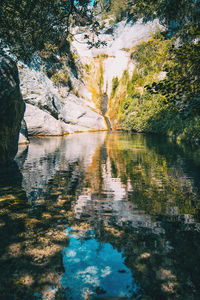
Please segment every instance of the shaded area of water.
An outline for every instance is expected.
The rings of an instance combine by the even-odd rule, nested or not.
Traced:
[[[199,184],[200,174],[200,149],[191,146],[179,145],[165,138],[137,134],[133,135],[101,132],[75,134],[64,138],[41,138],[31,140],[29,147],[25,149],[21,147],[15,163],[7,169],[0,170],[0,250],[1,258],[0,291],[1,299],[82,299],[137,299],[200,299],[200,281],[200,188]]]

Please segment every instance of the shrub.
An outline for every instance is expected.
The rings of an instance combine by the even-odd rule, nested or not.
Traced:
[[[67,86],[71,89],[72,88],[72,84],[68,73],[65,71],[61,71],[57,72],[52,75],[51,79],[58,87],[63,86]]]

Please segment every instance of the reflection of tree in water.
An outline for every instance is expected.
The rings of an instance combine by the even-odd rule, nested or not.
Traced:
[[[114,226],[112,227],[102,227],[100,232],[97,232],[97,237],[104,242],[109,242],[120,251],[124,251],[124,255],[126,258],[125,262],[128,268],[132,270],[134,278],[139,282],[144,291],[143,296],[148,295],[147,299],[198,299],[200,292],[199,284],[200,272],[198,265],[200,258],[200,244],[199,233],[194,230],[193,226],[189,226],[180,221],[175,222],[171,222],[166,218],[162,218],[162,225],[166,232],[162,234],[156,234],[149,228],[140,227],[136,228],[132,228],[127,226],[121,227]]]
[[[185,166],[184,149],[172,147],[170,143],[160,144],[150,138],[139,135],[132,137],[119,134],[110,134],[104,142],[95,144],[91,160],[86,164],[82,155],[77,155],[68,160],[62,154],[70,150],[70,145],[65,149],[60,149],[59,143],[51,153],[40,156],[32,164],[33,170],[41,162],[45,165],[43,170],[50,170],[51,176],[47,173],[46,181],[41,172],[39,180],[32,184],[29,173],[30,169],[23,169],[23,162],[20,167],[24,175],[23,184],[30,192],[33,185],[36,190],[35,197],[29,204],[22,184],[22,176],[18,168],[15,164],[0,177],[1,188],[0,192],[1,218],[0,228],[1,244],[1,259],[0,290],[2,299],[32,299],[35,292],[50,293],[53,298],[62,297],[61,289],[57,291],[61,275],[64,272],[61,259],[61,250],[66,244],[66,237],[64,231],[66,225],[74,226],[80,228],[94,229],[96,237],[102,243],[109,242],[117,249],[124,252],[125,261],[144,290],[143,299],[199,299],[199,282],[200,275],[198,267],[200,259],[199,224],[194,220],[199,221],[199,192],[196,184],[198,175],[198,168],[194,169],[192,164]],[[49,286],[56,288],[48,291]],[[78,207],[79,201],[82,206]]]
[[[151,137],[137,135],[133,137],[112,133],[106,142],[108,157],[103,162],[102,157],[102,148],[97,149],[89,172],[86,176],[87,185],[90,189],[91,197],[82,212],[88,212],[88,216],[84,220],[88,219],[95,229],[96,237],[103,242],[109,242],[120,251],[124,251],[127,266],[132,270],[134,276],[140,283],[144,290],[143,298],[148,295],[150,299],[187,299],[198,299],[200,293],[199,284],[200,272],[197,266],[200,259],[200,237],[198,230],[199,224],[194,222],[199,220],[199,193],[195,178],[199,171],[195,167],[193,175],[193,164],[186,165],[183,149],[170,143],[160,144]],[[113,197],[109,194],[105,194],[106,179],[103,175],[103,171],[110,163],[111,178],[120,178],[128,194],[128,201],[135,205],[135,210],[140,212],[140,220],[132,223],[126,219],[120,225],[114,211],[108,218],[109,222],[105,223],[106,213],[103,203]],[[141,214],[143,210],[149,216],[155,215],[147,222],[146,216]],[[95,211],[99,209],[98,219]],[[83,213],[80,217],[85,217]]]
[[[156,214],[158,213],[167,214],[169,209],[174,209],[179,213],[194,213],[200,205],[198,186],[195,181],[195,176],[190,176],[191,171],[185,168],[185,163],[184,158],[179,154],[181,150],[166,141],[155,141],[155,137],[148,137],[140,135],[128,136],[124,137],[124,135],[111,135],[108,144],[108,150],[109,156],[112,162],[112,173],[113,177],[117,174],[126,186],[129,180],[133,189],[129,193],[129,200],[134,202],[141,209],[150,214]]]
[[[103,192],[103,184],[102,165],[106,160],[106,156],[107,156],[105,147],[100,146],[98,147],[97,147],[93,156],[92,161],[86,174],[85,173],[84,186],[88,188],[89,188],[91,194],[102,194]]]
[[[1,188],[0,192],[1,216],[0,220],[1,242],[1,260],[0,289],[1,299],[35,299],[34,293],[41,293],[41,297],[60,299],[62,292],[60,285],[60,278],[64,271],[62,261],[61,250],[67,243],[67,238],[64,230],[66,225],[70,225],[74,218],[71,206],[76,197],[80,192],[84,175],[84,168],[82,154],[81,142],[82,136],[76,138],[67,139],[67,150],[63,139],[37,139],[30,144],[29,149],[18,155],[17,159],[21,172],[15,162],[10,169],[6,168],[1,174],[0,181]],[[73,149],[69,147],[72,143]],[[71,153],[68,155],[70,148]]]

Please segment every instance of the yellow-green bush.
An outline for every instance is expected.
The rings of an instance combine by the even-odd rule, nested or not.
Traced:
[[[51,78],[51,79],[56,85],[60,87],[61,86],[68,86],[71,90],[72,86],[71,81],[69,75],[66,71],[60,71],[55,73],[54,73]]]
[[[113,88],[110,102],[113,107],[118,107],[118,112],[114,118],[118,119],[113,122],[120,124],[121,129],[141,132],[149,132],[176,136],[180,140],[196,140],[200,138],[200,100],[199,96],[200,92],[200,87],[198,81],[199,41],[195,44],[184,43],[178,47],[174,47],[175,38],[166,40],[161,33],[157,33],[146,42],[142,42],[132,50],[131,57],[134,61],[136,66],[130,79],[127,70],[118,82],[117,87]]]

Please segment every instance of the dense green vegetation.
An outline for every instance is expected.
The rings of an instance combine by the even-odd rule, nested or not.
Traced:
[[[166,28],[165,32],[155,34],[149,41],[141,43],[133,49],[123,49],[130,52],[130,56],[136,66],[132,75],[125,71],[121,79],[113,78],[113,87],[111,95],[109,115],[114,127],[128,130],[159,133],[178,136],[182,140],[200,139],[200,89],[199,85],[200,79],[200,21],[199,0],[179,0],[175,2],[171,0],[141,0],[137,1],[129,0],[98,0],[94,1],[88,0],[70,0],[66,1],[50,0],[0,0],[0,39],[2,46],[9,45],[14,53],[25,60],[29,58],[35,51],[39,51],[40,56],[46,60],[48,66],[47,74],[58,86],[67,85],[71,89],[71,85],[68,72],[63,72],[63,66],[52,62],[56,55],[67,56],[65,65],[69,65],[78,74],[76,63],[70,51],[69,41],[73,39],[71,28],[75,25],[82,27],[93,26],[89,29],[97,34],[101,28],[99,20],[109,18],[111,23],[127,19],[134,22],[140,18],[145,22],[157,18]],[[103,67],[101,63],[97,72],[97,83],[93,84],[91,88],[96,103],[100,103],[98,107],[101,111],[103,93],[102,89],[103,81]],[[84,35],[91,47],[88,35]],[[106,55],[97,58],[106,59]],[[100,46],[98,41],[95,46]],[[51,66],[55,65],[55,69]]]
[[[160,22],[168,26],[172,25],[178,30],[186,26],[190,27],[192,25],[196,27],[199,22],[199,0],[188,0],[190,1],[180,0],[175,1],[173,0],[136,0],[138,1],[130,0],[124,0],[120,1],[116,0],[98,0],[95,2],[101,3],[102,10],[105,16],[111,15],[115,21],[119,21],[125,18],[128,18],[132,20],[136,20],[139,18],[144,18],[144,21],[151,19],[159,18]]]
[[[170,135],[176,135],[181,139],[188,140],[200,138],[200,109],[199,62],[200,44],[198,43],[182,42],[180,46],[176,46],[177,41],[176,37],[166,40],[163,34],[159,33],[150,38],[147,42],[142,42],[132,50],[131,57],[136,62],[136,67],[131,77],[125,71],[116,92],[116,86],[113,81],[113,89],[111,95],[113,104],[111,110],[112,119],[118,112],[118,123],[123,129],[144,132],[160,133]]]
[[[199,154],[199,150],[193,146],[193,148],[188,147],[182,148],[170,139],[151,135],[133,134],[135,135],[127,134],[128,135],[112,134],[108,141],[108,153],[111,164],[111,168],[112,178],[119,177],[122,183],[128,187],[129,183],[133,189],[129,194],[129,200],[133,202],[148,214],[159,214],[166,215],[169,207],[176,207],[179,214],[188,213],[194,213],[194,207],[190,204],[195,202],[196,208],[200,205],[198,201],[198,196],[192,187],[193,183],[188,183],[183,171],[180,167],[179,155],[187,160],[190,159],[192,165],[195,160],[195,163],[199,164],[199,160],[195,157],[194,153]],[[186,192],[189,187],[190,191]]]
[[[58,49],[62,48],[66,40],[70,35],[70,28],[75,24],[80,26],[84,25],[93,24],[93,17],[92,12],[88,7],[91,1],[89,0],[70,0],[66,1],[50,0],[1,0],[0,5],[0,40],[11,47],[13,51],[18,57],[27,58],[34,52],[38,50],[43,50],[51,46],[52,50]]]
[[[132,19],[142,16],[144,21],[158,17],[161,23],[166,26],[165,32],[159,32],[146,42],[142,42],[136,47],[130,50],[130,56],[136,66],[133,74],[129,75],[127,71],[123,74],[117,88],[114,82],[110,102],[110,117],[115,128],[120,128],[133,131],[158,133],[177,136],[179,139],[188,140],[198,140],[200,137],[200,88],[199,84],[200,80],[200,34],[199,1],[177,1],[176,4],[172,1],[138,1],[131,6],[131,1],[127,1],[122,10],[116,6],[116,1],[111,1],[110,11],[117,21],[124,18],[124,8],[126,6],[126,16]]]

